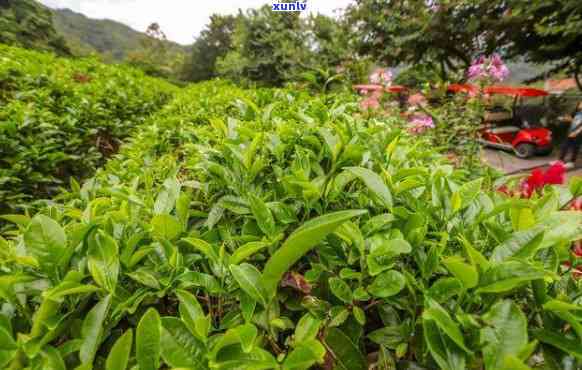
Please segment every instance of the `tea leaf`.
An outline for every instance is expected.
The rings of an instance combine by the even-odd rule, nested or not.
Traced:
[[[137,327],[136,334],[136,354],[137,360],[140,370],[157,370],[160,366],[159,361],[161,350],[161,320],[159,314],[154,308],[150,308],[142,317]]]
[[[337,212],[318,217],[307,222],[291,234],[283,244],[271,257],[266,264],[262,274],[262,278],[269,300],[273,298],[276,292],[276,288],[284,273],[304,255],[344,222],[358,216],[363,215],[367,211],[359,210],[351,210]]]

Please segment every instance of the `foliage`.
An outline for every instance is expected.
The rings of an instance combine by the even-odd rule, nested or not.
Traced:
[[[169,78],[177,78],[181,71],[184,61],[183,52],[173,52],[169,46],[167,38],[158,23],[153,23],[148,26],[145,34],[140,38],[140,48],[129,53],[127,57],[128,64],[144,71],[149,76]]]
[[[510,1],[511,16],[504,18],[499,26],[505,33],[511,42],[510,52],[515,55],[524,55],[528,60],[538,63],[555,63],[558,70],[565,70],[575,76],[581,90],[582,84],[580,75],[582,71],[582,53],[579,46],[582,42],[582,4],[575,0],[545,0],[531,3],[526,3],[519,1]]]
[[[216,65],[217,60],[225,56],[232,48],[232,39],[236,24],[236,17],[231,15],[226,16],[214,14],[210,18],[210,22],[195,41],[192,47],[191,58],[184,64],[183,79],[196,82],[199,81],[208,80],[217,76]]]
[[[240,14],[236,17],[236,26],[233,31],[228,30],[230,43],[227,49],[225,43],[221,43],[220,51],[221,55],[216,62],[215,69],[218,75],[237,81],[253,82],[269,86],[279,86],[291,82],[306,83],[311,88],[318,91],[326,91],[333,82],[345,81],[350,82],[358,81],[368,73],[369,66],[367,60],[353,55],[348,44],[349,24],[323,15],[312,15],[304,19],[297,13],[286,13],[272,12],[268,5],[258,9],[252,9]],[[210,34],[202,34],[203,47],[199,52],[195,50],[195,56],[199,53],[203,55],[210,54],[211,60],[216,53],[213,48],[205,45]],[[210,30],[214,29],[211,22]]]
[[[69,55],[70,51],[61,35],[57,34],[53,24],[50,11],[33,0],[2,0],[0,3],[0,43],[42,50],[50,50],[62,55]]]
[[[298,73],[301,61],[306,52],[304,47],[302,30],[302,21],[298,13],[286,13],[272,12],[270,6],[264,6],[258,9],[249,9],[244,16],[239,16],[234,36],[232,40],[233,48],[224,58],[219,59],[217,68],[220,74],[239,81],[244,80],[259,81],[267,85],[280,85]]]
[[[392,125],[391,118],[355,115],[356,104],[352,95],[326,95],[315,97],[293,90],[243,89],[219,81],[190,86],[150,120],[94,178],[62,194],[59,201],[35,215],[5,216],[15,224],[13,231],[4,234],[0,257],[2,366],[14,369],[87,368],[124,369],[137,365],[140,369],[181,368],[307,369],[316,366],[341,369],[391,368],[462,369],[525,369],[530,362],[581,364],[580,284],[560,262],[578,263],[569,252],[570,242],[582,238],[582,212],[561,211],[582,189],[577,179],[567,188],[549,186],[529,199],[515,199],[494,191],[490,178],[469,179],[467,171],[455,168],[422,137],[412,137]]]
[[[466,70],[472,58],[481,53],[489,54],[499,48],[499,34],[491,33],[491,23],[500,17],[504,9],[495,2],[487,1],[426,1],[358,0],[349,7],[346,16],[356,27],[356,43],[361,54],[374,56],[379,61],[394,66],[402,63],[413,65],[432,61],[434,70],[439,72],[442,78],[446,78],[448,74]]]
[[[6,210],[7,205],[16,206],[22,201],[52,194],[71,177],[85,177],[92,174],[97,166],[117,151],[121,141],[149,115],[166,103],[175,89],[166,83],[145,77],[142,73],[126,67],[103,65],[92,59],[72,60],[0,45],[0,209]]]

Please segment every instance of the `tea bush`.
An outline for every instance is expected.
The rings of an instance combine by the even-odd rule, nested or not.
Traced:
[[[470,174],[453,166],[422,136],[412,137],[381,118],[357,116],[354,96],[313,96],[290,90],[242,90],[221,81],[188,87],[151,119],[93,179],[72,186],[36,215],[6,215],[15,225],[0,238],[0,364],[9,369],[161,369],[368,369],[525,369],[543,362],[547,368],[582,365],[581,284],[570,272],[578,263],[570,253],[570,242],[582,238],[582,213],[561,210],[582,191],[580,179],[565,187],[549,187],[528,199],[516,199],[496,191],[490,178],[469,179]]]
[[[62,182],[70,177],[84,177],[91,174],[107,157],[116,152],[122,140],[147,117],[166,103],[175,91],[174,87],[162,81],[146,77],[142,73],[126,67],[104,65],[93,59],[72,60],[56,57],[52,55],[0,45],[0,209],[6,209],[8,204],[13,206],[29,200],[53,194]]]

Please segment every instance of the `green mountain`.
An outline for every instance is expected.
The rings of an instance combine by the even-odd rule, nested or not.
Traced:
[[[57,31],[64,36],[67,42],[74,54],[81,55],[92,53],[98,53],[109,59],[117,61],[125,59],[129,53],[137,51],[142,48],[142,41],[146,37],[145,33],[139,32],[124,24],[112,20],[104,19],[92,19],[68,9],[51,9],[54,24]],[[187,51],[187,47],[178,44],[167,40],[166,45],[170,54],[175,54]]]
[[[63,37],[58,34],[54,27],[50,10],[33,0],[0,0],[0,43],[19,46],[30,49],[52,51],[62,55],[69,55],[70,51]]]

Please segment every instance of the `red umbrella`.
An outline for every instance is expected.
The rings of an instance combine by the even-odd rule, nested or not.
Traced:
[[[484,88],[484,94],[495,94],[512,96],[517,97],[538,97],[550,95],[547,91],[540,89],[528,87],[519,87],[509,86],[495,85]]]
[[[407,87],[398,85],[394,85],[386,88],[387,93],[388,92],[395,93],[401,92],[407,89],[405,88]]]
[[[462,92],[467,93],[474,93],[478,92],[479,88],[477,86],[469,84],[450,84],[447,89],[448,91],[456,93]]]

